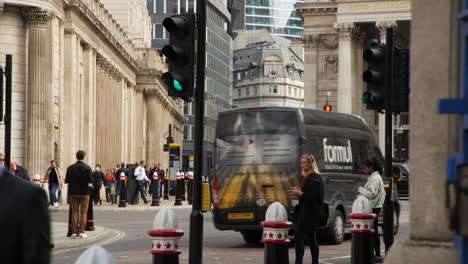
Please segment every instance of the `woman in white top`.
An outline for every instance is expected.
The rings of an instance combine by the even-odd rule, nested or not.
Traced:
[[[369,201],[372,208],[372,212],[377,215],[378,215],[383,206],[384,201],[386,195],[382,178],[380,174],[382,172],[382,168],[379,163],[376,159],[364,161],[362,168],[365,174],[369,175],[366,184],[362,187],[357,188],[358,193],[366,197]],[[378,232],[378,216],[374,221],[373,225],[375,238],[374,246],[376,261],[381,260],[380,247],[380,240]]]

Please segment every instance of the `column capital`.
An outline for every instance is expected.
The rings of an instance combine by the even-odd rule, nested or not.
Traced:
[[[318,45],[320,40],[320,35],[318,34],[313,34],[309,35],[303,35],[302,39],[304,44],[304,48],[307,50],[311,50],[317,48]]]
[[[25,19],[30,26],[45,27],[48,21],[51,20],[54,14],[52,11],[42,8],[23,8],[22,10],[22,14]]]
[[[354,37],[359,33],[359,28],[354,25],[356,24],[352,23],[334,23],[333,27],[339,34],[339,39],[342,40],[350,40]]]
[[[385,36],[387,28],[393,28],[395,31],[398,27],[397,22],[395,21],[376,21],[375,25],[379,32],[380,36]]]

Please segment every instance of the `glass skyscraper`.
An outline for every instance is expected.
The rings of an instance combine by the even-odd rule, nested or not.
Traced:
[[[245,29],[252,30],[267,29],[270,33],[281,36],[290,40],[296,40],[301,39],[303,32],[303,25],[300,17],[294,8],[294,4],[305,2],[302,0],[235,0],[238,1],[245,1],[244,19]]]
[[[209,175],[212,164],[214,151],[214,143],[215,129],[218,112],[231,109],[232,101],[232,39],[228,32],[229,25],[231,22],[231,16],[228,10],[227,0],[208,0],[207,3],[206,60],[205,97],[204,155],[204,175]],[[177,14],[196,11],[196,0],[147,0],[147,6],[153,23],[152,34],[152,47],[160,49],[168,43],[168,32],[162,27],[162,22],[166,17]],[[190,167],[189,157],[194,155],[194,116],[195,112],[193,103],[184,103],[184,113],[185,117],[183,149],[182,158],[182,168]]]

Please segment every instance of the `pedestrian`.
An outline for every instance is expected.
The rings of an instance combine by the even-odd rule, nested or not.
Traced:
[[[158,173],[159,181],[159,198],[161,197],[162,193],[162,188],[163,182],[165,178],[165,172],[161,167],[160,163],[158,163],[156,167],[156,172]]]
[[[118,196],[120,195],[120,186],[119,171],[121,168],[125,168],[123,167],[124,165],[122,164],[126,164],[124,162],[116,164],[116,167],[114,171],[114,178],[116,179],[115,183],[116,191],[116,200],[118,200]]]
[[[99,204],[102,205],[102,200],[100,196],[100,193],[101,189],[104,179],[104,174],[101,170],[101,165],[99,164],[97,164],[95,168],[95,170],[93,174],[93,187],[94,187],[92,191],[94,204],[95,205]]]
[[[13,175],[15,175],[25,180],[30,181],[30,178],[27,169],[17,164],[16,161],[12,160],[10,162],[10,173]]]
[[[319,220],[320,208],[323,204],[324,192],[324,187],[315,158],[311,154],[301,156],[300,165],[302,170],[303,182],[302,186],[290,187],[290,194],[298,196],[299,200],[298,211],[295,212],[295,234],[294,238],[295,242],[296,259],[295,264],[303,264],[304,247],[305,240],[308,240],[312,257],[312,264],[319,264],[319,247],[317,239],[317,228],[319,225]]]
[[[55,160],[51,160],[50,163],[50,167],[48,168],[44,177],[42,185],[44,185],[44,183],[48,183],[49,196],[50,200],[50,204],[49,208],[53,207],[58,208],[59,200],[59,198],[57,194],[58,190],[62,187],[62,180],[60,172],[58,168],[57,169],[57,164]]]
[[[135,170],[134,174],[135,178],[136,187],[135,191],[131,200],[132,205],[138,195],[139,192],[141,196],[141,197],[146,205],[149,201],[146,198],[145,193],[143,187],[145,181],[150,181],[146,175],[146,173],[144,167],[147,163],[143,160],[141,161],[140,161],[139,165]]]
[[[109,189],[109,193],[111,205],[114,205],[116,202],[116,192],[115,183],[116,182],[112,181],[110,186]]]
[[[111,183],[115,181],[115,178],[113,174],[111,169],[108,169],[106,174],[104,177],[104,184],[106,196],[106,202],[109,203],[110,201],[110,197],[109,195],[110,191]],[[114,187],[115,189],[115,186]]]
[[[83,161],[86,154],[83,150],[79,150],[76,154],[77,162],[67,168],[65,182],[68,183],[68,192],[70,196],[70,201],[72,210],[71,237],[72,239],[77,238],[84,238],[88,237],[85,233],[85,229],[87,221],[88,204],[90,197],[90,189],[93,181],[91,168]],[[78,219],[80,219],[80,231],[77,230]]]
[[[11,176],[6,167],[0,164],[0,199],[3,203],[0,207],[0,225],[2,228],[0,244],[0,263],[28,264],[30,263],[41,264],[48,264],[50,261],[50,251],[52,247],[49,211],[47,197],[43,188],[19,178]]]
[[[384,187],[383,181],[380,173],[382,173],[382,168],[378,161],[374,158],[375,159],[365,160],[363,163],[362,168],[364,172],[368,176],[366,184],[362,187],[357,186],[358,193],[366,197],[369,201],[372,208],[372,213],[378,215],[382,208],[385,200],[386,194]],[[373,222],[374,236],[374,240],[375,262],[382,262],[382,259],[380,251],[380,241],[378,229],[378,217],[376,217]]]

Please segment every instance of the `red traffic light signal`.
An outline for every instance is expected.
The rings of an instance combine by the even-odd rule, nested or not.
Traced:
[[[326,111],[331,112],[332,110],[332,106],[327,103],[327,104],[324,105],[323,110]]]

